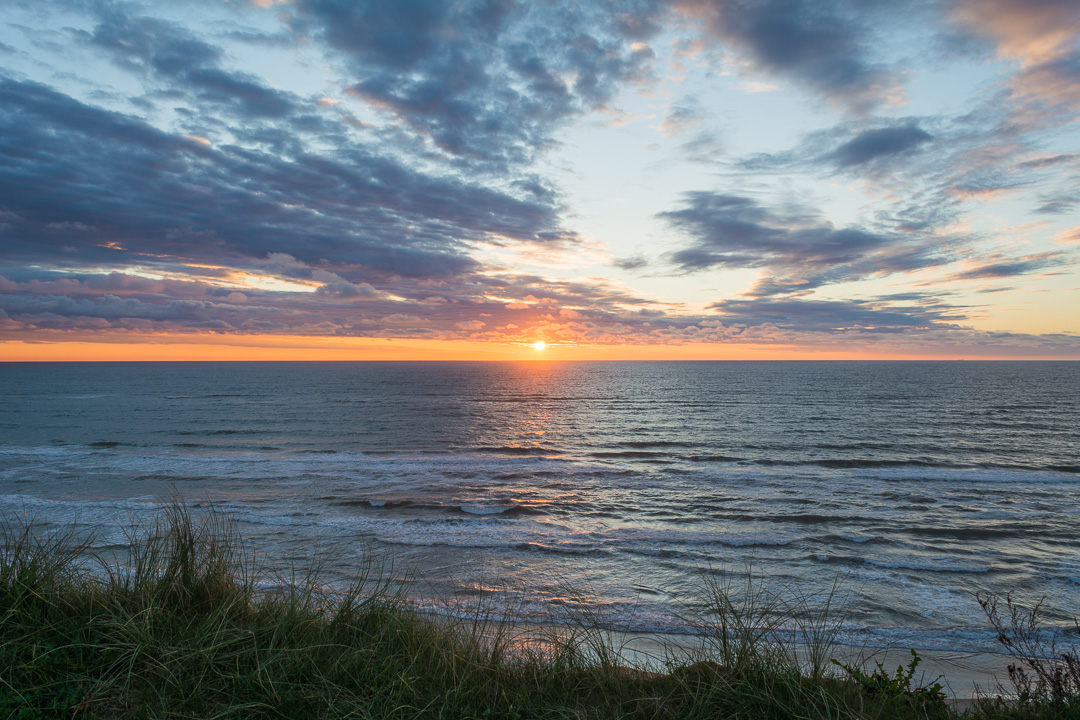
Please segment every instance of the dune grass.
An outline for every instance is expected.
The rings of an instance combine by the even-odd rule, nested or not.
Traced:
[[[510,625],[478,616],[466,621],[435,621],[410,607],[398,588],[369,569],[345,592],[328,593],[313,572],[270,591],[259,591],[242,543],[218,513],[194,513],[176,502],[149,525],[132,534],[129,552],[116,559],[97,554],[73,530],[53,532],[26,522],[8,522],[0,539],[0,718],[738,718],[948,718],[960,715],[935,689],[912,686],[914,664],[893,674],[831,664],[832,643],[844,615],[833,606],[833,597],[790,602],[759,584],[724,577],[704,583],[703,596],[709,608],[698,620],[703,642],[698,652],[673,654],[657,669],[632,669],[596,618],[586,617],[540,644],[521,642]],[[1079,697],[1066,668],[1066,682],[1044,689],[1028,672],[1028,694],[1005,701],[986,699],[966,711],[973,718],[1076,718]],[[1027,628],[1039,619],[1037,613],[1014,616]],[[1004,633],[1012,617],[997,614]]]

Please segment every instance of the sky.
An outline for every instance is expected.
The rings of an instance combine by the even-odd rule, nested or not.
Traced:
[[[172,3],[99,0],[5,0],[0,18],[0,360],[599,359],[1080,358],[1080,3],[1075,0],[372,0],[187,0]]]

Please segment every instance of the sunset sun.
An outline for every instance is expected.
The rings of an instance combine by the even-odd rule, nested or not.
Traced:
[[[543,351],[546,347],[546,343],[543,341],[536,341],[532,346],[538,351]]]

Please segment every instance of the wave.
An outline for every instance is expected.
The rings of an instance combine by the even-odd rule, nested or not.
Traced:
[[[504,517],[547,515],[545,511],[537,506],[516,504],[479,503],[446,504],[435,502],[427,502],[404,499],[396,500],[319,498],[332,500],[331,505],[341,507],[361,507],[374,510],[393,511],[431,511],[478,516],[495,516]]]
[[[821,562],[858,566],[868,566],[882,569],[934,573],[986,574],[994,570],[990,565],[982,564],[973,564],[960,558],[950,557],[943,557],[927,558],[922,561],[915,559],[896,560],[858,556],[830,554],[814,554],[814,558]]]
[[[846,523],[860,520],[861,518],[848,516],[826,515],[804,513],[802,514],[785,514],[761,515],[754,518],[772,522],[787,522],[806,525],[836,523]]]
[[[589,457],[600,458],[634,458],[645,459],[668,458],[672,456],[668,453],[655,451],[639,450],[628,450],[624,451],[600,451],[589,453]]]
[[[780,535],[755,532],[717,532],[671,529],[648,530],[643,528],[618,528],[611,531],[605,538],[605,542],[611,543],[623,550],[633,552],[640,547],[651,549],[676,545],[696,547],[717,545],[731,547],[780,547],[807,540],[805,536]]]
[[[1029,523],[1010,525],[1000,525],[992,527],[966,527],[913,526],[906,529],[906,534],[948,538],[963,540],[986,540],[1006,538],[1029,537],[1042,533],[1035,533]]]
[[[744,462],[746,459],[742,457],[725,455],[714,454],[712,455],[696,455],[690,456],[685,459],[695,462],[737,463],[738,462]]]
[[[546,456],[560,453],[560,451],[542,446],[481,446],[470,449],[479,452],[512,455],[541,455]]]
[[[938,558],[922,563],[910,560],[902,561],[892,561],[863,558],[865,564],[887,569],[894,569],[936,573],[960,573],[983,574],[990,572],[992,568],[988,565],[970,565],[958,560],[954,561],[944,558]]]
[[[507,517],[535,515],[543,515],[548,514],[536,506],[522,505],[463,505],[457,506],[458,510],[466,514],[484,516],[497,515],[501,517]]]
[[[749,464],[770,467],[797,467],[814,466],[831,469],[888,468],[901,468],[906,467],[925,468],[966,469],[978,466],[940,461],[918,460],[902,460],[859,458],[828,458],[803,460],[763,458],[757,458],[747,461]]]
[[[882,540],[881,536],[875,535],[828,534],[822,537],[822,540],[831,542],[842,541],[860,544],[872,543]]]
[[[850,468],[884,468],[905,467],[928,468],[958,468],[971,467],[966,465],[941,461],[915,460],[875,460],[862,458],[856,459],[834,458],[809,461],[805,463],[827,468],[845,469]]]
[[[499,551],[536,552],[561,555],[594,556],[606,555],[610,551],[594,545],[543,542],[527,538],[513,538],[472,534],[468,535],[449,531],[426,528],[422,531],[405,532],[376,531],[375,535],[380,541],[389,545],[412,547],[481,549],[488,551]]]
[[[591,556],[606,554],[603,549],[594,547],[581,547],[565,545],[548,544],[532,541],[528,541],[514,544],[512,548],[519,551],[552,553],[566,555]]]
[[[836,471],[863,472],[887,481],[950,481],[955,479],[980,483],[1073,482],[1080,469],[1080,465],[1065,463],[1030,465],[998,463],[965,464],[925,459],[823,458],[751,458],[726,454],[680,453],[678,444],[660,445],[646,440],[639,444],[653,447],[620,449],[616,446],[578,455],[556,445],[504,445],[418,450],[363,448],[299,447],[266,443],[261,429],[246,427],[203,431],[179,430],[162,446],[117,439],[66,445],[32,446],[0,446],[0,454],[61,458],[66,453],[75,464],[79,447],[92,452],[110,448],[139,447],[140,456],[117,454],[117,460],[125,456],[133,463],[250,463],[252,476],[279,477],[306,463],[309,472],[352,471],[369,467],[380,472],[389,467],[406,472],[416,470],[443,472],[464,466],[502,483],[522,477],[571,479],[582,475],[622,473],[632,475],[641,471],[630,467],[618,467],[610,461],[681,463],[668,472],[696,473],[694,465],[701,464],[701,472],[718,473],[723,477],[755,478],[755,469],[774,469],[771,476],[790,468],[792,472],[812,472],[814,468]],[[205,448],[229,451],[217,458],[201,452]],[[237,438],[227,448],[219,444],[227,437]],[[181,454],[185,449],[193,451],[186,457]],[[515,464],[528,461],[528,468]]]

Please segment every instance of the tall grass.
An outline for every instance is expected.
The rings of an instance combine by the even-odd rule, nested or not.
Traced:
[[[843,612],[835,597],[791,599],[752,579],[745,582],[731,575],[706,581],[702,593],[707,609],[698,619],[703,642],[695,652],[667,655],[665,667],[646,669],[629,667],[618,640],[604,629],[604,618],[583,610],[568,627],[537,644],[517,636],[514,626],[484,612],[436,621],[409,607],[399,586],[387,581],[375,563],[361,569],[349,590],[333,593],[320,584],[317,569],[277,582],[277,591],[258,590],[258,572],[223,516],[175,503],[129,537],[130,549],[116,557],[95,554],[88,538],[18,520],[5,523],[0,538],[0,718],[231,718],[926,718],[958,715],[948,704],[927,702],[905,687],[891,697],[877,692],[860,677],[828,663]],[[1076,704],[1033,698],[1018,717],[1066,716]],[[1018,704],[989,703],[973,712],[986,717],[1006,717]]]

